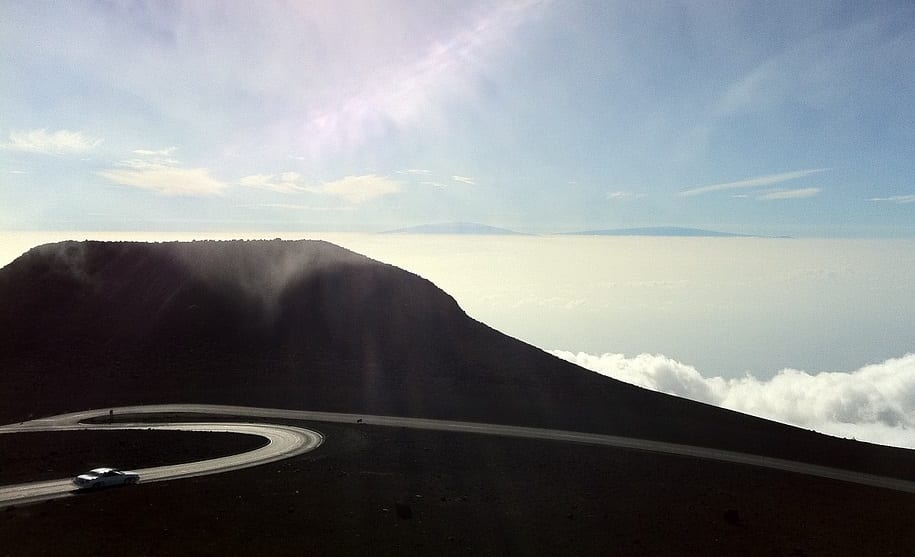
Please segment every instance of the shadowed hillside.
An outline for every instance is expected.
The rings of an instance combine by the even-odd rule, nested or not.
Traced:
[[[276,240],[147,244],[139,243],[66,242],[36,247],[0,271],[0,423],[77,409],[144,403],[201,402],[471,420],[627,435],[751,452],[910,478],[915,477],[913,452],[840,440],[635,387],[586,371],[502,334],[466,316],[453,299],[425,279],[324,242]]]

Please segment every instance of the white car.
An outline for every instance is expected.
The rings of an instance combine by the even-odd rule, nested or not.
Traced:
[[[128,471],[122,471],[112,468],[97,468],[76,477],[71,481],[80,489],[86,489],[108,487],[121,485],[136,484],[139,480],[139,474]]]

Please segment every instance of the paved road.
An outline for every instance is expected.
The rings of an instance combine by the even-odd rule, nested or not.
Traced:
[[[359,424],[494,435],[589,444],[631,449],[714,460],[780,470],[915,494],[915,482],[811,464],[731,451],[607,435],[481,423],[384,416],[215,405],[172,404],[113,408],[115,414],[190,413],[239,417]],[[78,425],[81,420],[107,416],[108,409],[67,414],[0,427],[0,432],[54,430],[58,428],[85,427]],[[5,490],[22,486],[0,487],[0,499]],[[111,426],[97,426],[101,429]],[[225,424],[234,427],[238,424]]]
[[[268,440],[268,444],[255,450],[228,456],[200,461],[134,470],[140,474],[140,483],[146,483],[220,473],[272,462],[305,453],[318,447],[324,439],[320,433],[302,428],[283,425],[231,423],[98,424],[94,425],[80,424],[72,418],[60,416],[52,419],[0,427],[0,434],[28,431],[125,430],[146,430],[150,429],[180,431],[217,432],[229,432],[261,436]],[[74,495],[75,490],[69,478],[64,479],[6,486],[0,487],[0,508],[12,505],[28,503]],[[103,415],[107,412],[97,411],[93,415]]]

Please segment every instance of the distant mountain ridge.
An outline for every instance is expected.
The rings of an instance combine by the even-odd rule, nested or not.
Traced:
[[[590,230],[577,232],[565,233],[563,235],[626,236],[646,236],[669,237],[756,237],[749,235],[723,232],[710,230],[680,227],[638,227],[636,228],[606,229],[600,230]]]
[[[608,229],[598,229],[558,233],[556,235],[575,236],[630,236],[653,237],[684,237],[707,238],[761,238],[766,236],[760,236],[686,227],[665,226],[667,227],[643,227]],[[385,231],[380,234],[453,235],[529,235],[508,229],[476,223],[456,222],[448,223],[427,224]],[[788,236],[774,236],[773,238],[791,238]]]
[[[452,223],[427,224],[403,228],[382,232],[382,234],[441,234],[464,235],[525,235],[512,230],[477,223],[455,222]]]

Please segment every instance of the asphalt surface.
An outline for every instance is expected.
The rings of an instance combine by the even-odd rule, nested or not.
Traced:
[[[96,430],[162,430],[208,432],[227,432],[260,436],[268,439],[268,444],[260,448],[234,455],[200,461],[133,470],[140,475],[140,483],[147,483],[220,473],[268,463],[305,453],[320,446],[324,438],[319,432],[285,425],[233,423],[192,423],[80,424],[78,418],[59,416],[53,418],[0,427],[0,434],[10,434],[18,432]],[[12,485],[0,487],[0,508],[70,496],[78,492],[69,477],[65,479]],[[95,411],[92,416],[105,416],[108,411]]]
[[[502,425],[442,420],[217,405],[169,404],[112,408],[114,414],[164,414],[187,413],[210,415],[357,424],[482,434],[600,445],[713,460],[774,469],[915,494],[915,482],[811,464],[744,453],[655,441],[597,434]],[[263,435],[272,441],[266,447],[238,455],[191,463],[140,470],[141,482],[159,481],[221,472],[271,462],[306,452],[319,446],[324,439],[319,433],[295,427],[264,424],[211,423],[201,424],[108,424],[88,425],[79,423],[87,419],[108,416],[109,408],[60,415],[0,427],[0,434],[31,431],[53,431],[83,429],[180,429],[195,431],[222,431]],[[69,495],[73,489],[67,478],[63,480],[0,487],[0,507]]]

